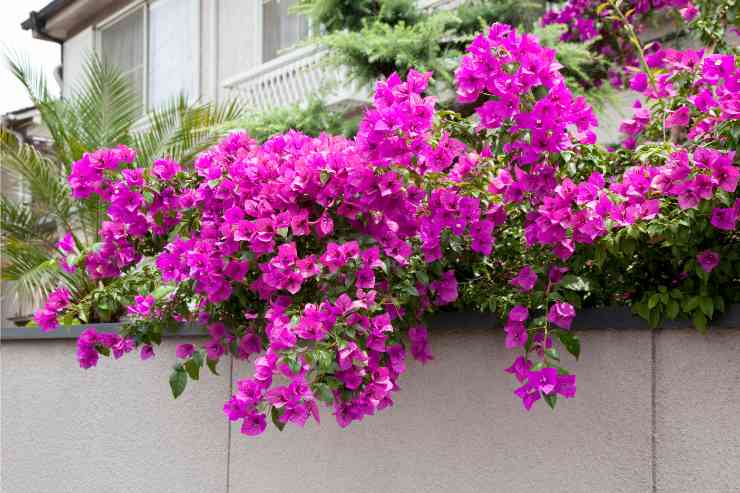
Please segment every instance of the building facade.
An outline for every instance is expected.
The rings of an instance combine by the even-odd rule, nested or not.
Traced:
[[[35,36],[60,43],[62,47],[63,71],[62,95],[69,95],[82,76],[86,55],[94,51],[116,65],[129,77],[141,97],[143,108],[152,109],[180,93],[201,101],[219,101],[236,97],[255,109],[299,103],[320,89],[328,79],[338,74],[321,66],[322,52],[313,46],[300,45],[316,28],[304,17],[290,12],[297,0],[55,0],[24,22],[22,27],[33,31]],[[458,0],[418,0],[423,8],[446,8],[462,2]],[[329,96],[330,102],[339,103],[358,96],[345,88]]]

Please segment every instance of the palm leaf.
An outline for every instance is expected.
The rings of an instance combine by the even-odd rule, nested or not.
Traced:
[[[3,242],[3,265],[1,277],[3,281],[14,281],[17,290],[31,296],[45,296],[60,284],[70,286],[69,276],[61,271],[56,261],[50,257],[48,250],[28,242],[11,240]]]
[[[3,242],[9,239],[25,242],[39,243],[50,250],[54,248],[54,242],[56,234],[56,224],[44,213],[40,213],[28,204],[12,200],[3,194],[0,198],[0,231]]]
[[[212,145],[228,131],[227,124],[243,115],[243,108],[235,101],[226,102],[221,104],[205,103],[190,105],[184,96],[179,96],[148,114],[145,129],[132,135],[132,145],[137,151],[137,163],[143,167],[150,166],[156,159],[167,157],[180,162],[191,162],[197,153]]]
[[[73,225],[75,204],[70,196],[68,187],[60,163],[38,152],[33,146],[19,142],[14,135],[4,129],[0,129],[0,142],[5,168],[19,176],[27,183],[30,193],[33,198],[34,206],[45,211],[70,229]]]
[[[63,101],[50,93],[47,81],[43,73],[31,63],[28,57],[16,52],[5,52],[4,57],[10,71],[13,75],[24,87],[30,100],[39,112],[44,125],[50,133],[57,154],[65,161],[71,160],[71,156],[67,155],[68,150],[66,143],[70,125],[69,118],[69,113]]]
[[[74,159],[79,159],[83,152],[105,147],[113,147],[120,144],[128,144],[130,140],[130,132],[139,117],[141,109],[141,102],[130,82],[118,69],[94,56],[90,56],[84,66],[82,80],[76,87],[68,103],[70,115],[74,115],[75,131],[73,141],[68,142],[73,150]]]

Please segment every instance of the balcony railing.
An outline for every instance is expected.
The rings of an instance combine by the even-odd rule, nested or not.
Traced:
[[[238,99],[249,107],[258,110],[303,103],[315,95],[321,94],[330,106],[359,104],[370,101],[368,88],[359,88],[357,84],[349,83],[345,71],[326,62],[327,50],[314,47],[305,47],[296,49],[227,80],[222,83],[222,88],[226,97]],[[420,0],[419,5],[426,10],[447,9],[461,5],[465,0]]]
[[[326,58],[327,50],[309,47],[297,49],[227,80],[222,85],[227,97],[239,99],[249,107],[258,110],[265,110],[273,107],[286,106],[301,103],[320,93],[326,97],[327,102],[331,105],[345,103],[366,101],[368,91],[362,91],[354,84],[346,84],[347,77],[341,69],[328,64]]]

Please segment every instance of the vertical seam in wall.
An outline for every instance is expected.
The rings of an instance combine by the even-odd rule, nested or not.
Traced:
[[[230,420],[226,419],[227,427],[227,448],[226,453],[227,457],[226,466],[226,493],[230,493],[230,464],[231,460],[230,456],[231,446],[231,432],[232,428]],[[226,399],[230,399],[233,394],[233,361],[234,359],[232,355],[229,359],[229,395]]]
[[[657,331],[660,329],[652,329],[651,332],[651,475],[652,493],[657,493],[657,480],[656,476],[657,458],[656,429],[656,370],[656,354],[657,350],[656,347]]]

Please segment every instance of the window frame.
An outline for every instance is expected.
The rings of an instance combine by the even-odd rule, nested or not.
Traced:
[[[149,62],[149,37],[148,28],[149,2],[146,0],[137,0],[97,23],[93,26],[95,53],[102,57],[102,41],[103,31],[121,21],[138,10],[142,10],[142,32],[143,34],[142,47],[143,58],[142,63],[143,68],[142,79],[142,111],[145,115],[149,108],[148,86]]]
[[[276,54],[276,56],[268,60],[264,57],[265,31],[266,31],[265,27],[264,8],[266,4],[276,1],[282,1],[280,0],[260,0],[259,3],[260,6],[258,16],[259,14],[259,24],[261,27],[261,31],[259,40],[260,46],[260,59],[261,65],[274,62],[282,58],[291,56],[290,51],[297,49],[295,44],[289,51],[280,52],[288,48],[280,48]],[[307,18],[308,36],[309,37],[314,35],[314,25],[310,18]],[[299,38],[299,42],[303,40]]]
[[[96,54],[102,55],[102,39],[103,31],[129,16],[140,10],[142,11],[142,26],[143,38],[142,42],[143,56],[142,64],[143,68],[142,81],[142,117],[154,108],[149,107],[151,102],[149,97],[150,55],[149,50],[150,40],[149,23],[150,9],[154,0],[135,0],[121,9],[96,23],[93,27],[94,50]],[[194,93],[187,98],[195,102],[201,98],[202,85],[201,81],[202,59],[202,44],[201,33],[202,21],[201,17],[202,11],[202,0],[185,0],[192,1],[195,18],[194,22],[198,27],[193,38],[195,49],[193,60]]]

